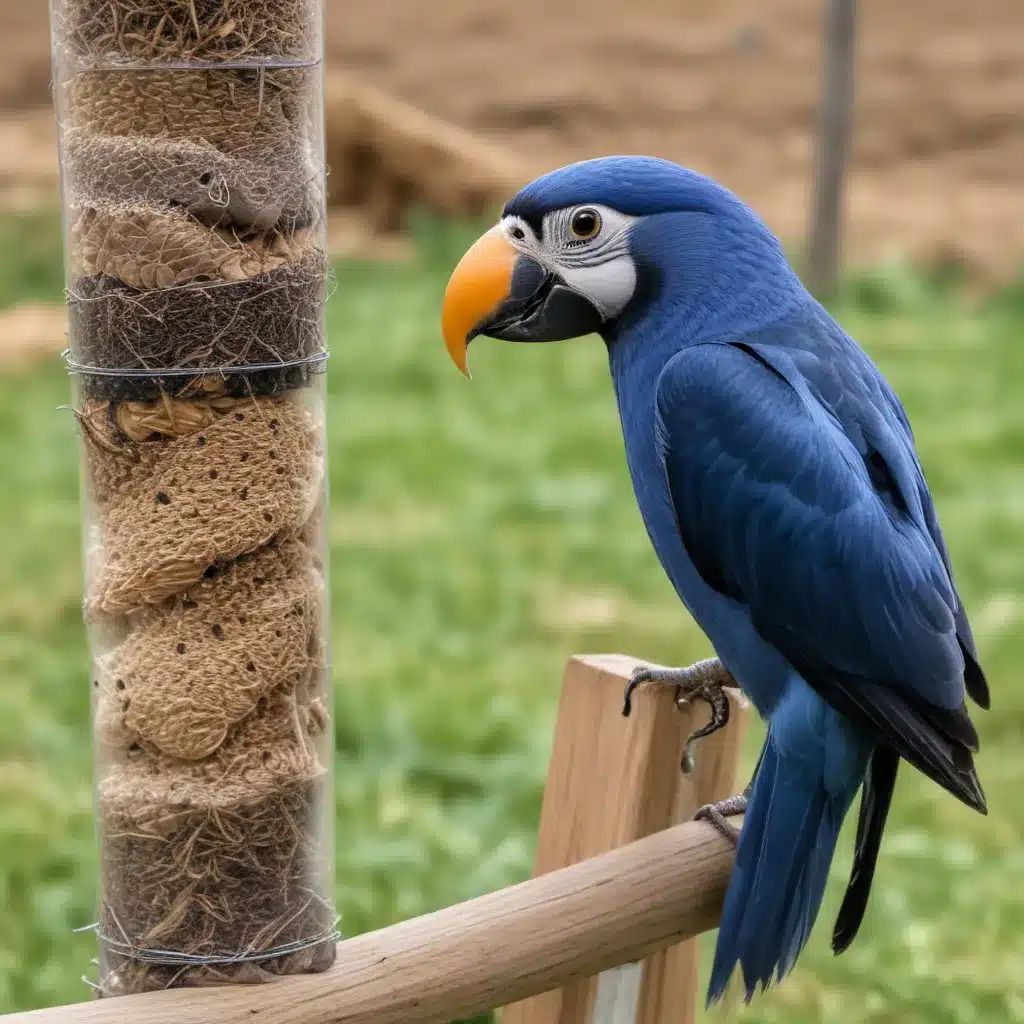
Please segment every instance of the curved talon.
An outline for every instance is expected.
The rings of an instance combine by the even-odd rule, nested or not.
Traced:
[[[691,733],[687,742],[690,743],[713,733],[724,727],[728,724],[730,716],[730,706],[728,697],[722,689],[705,685],[690,697],[682,700],[677,699],[677,707],[694,699],[702,700],[708,704],[711,712],[711,718],[707,724]]]
[[[623,709],[622,713],[623,717],[629,717],[632,709],[632,697],[635,690],[645,682],[649,681],[649,674],[647,669],[641,669],[634,672],[625,689]]]
[[[687,670],[671,669],[658,669],[652,666],[642,666],[634,670],[629,681],[626,686],[624,696],[623,717],[629,717],[632,710],[632,699],[634,691],[643,684],[651,682],[670,682],[671,678],[665,679],[666,675],[670,677],[684,672]],[[677,693],[681,684],[677,684]]]
[[[638,687],[648,682],[659,682],[675,686],[675,702],[679,710],[694,699],[703,700],[708,704],[711,712],[710,721],[704,726],[693,731],[686,741],[680,769],[685,773],[692,772],[694,765],[693,744],[699,739],[712,734],[728,724],[730,712],[729,701],[724,689],[733,679],[718,659],[708,659],[686,669],[671,669],[649,666],[642,666],[635,669],[625,689],[622,715],[627,718],[631,715],[633,694]]]
[[[694,758],[691,747],[698,740],[716,732],[728,724],[730,716],[730,704],[727,696],[722,688],[712,683],[705,682],[700,688],[689,697],[680,698],[681,687],[677,687],[677,707],[694,699],[704,700],[709,706],[712,716],[707,724],[693,731],[686,740],[681,768],[685,774],[689,774],[694,768]]]

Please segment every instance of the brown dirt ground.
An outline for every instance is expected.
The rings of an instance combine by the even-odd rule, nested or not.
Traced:
[[[512,3],[471,0],[379,0],[357,5],[328,0],[330,64],[505,147],[513,158],[532,170],[607,152],[648,152],[673,158],[716,176],[751,202],[783,237],[799,241],[806,223],[820,54],[820,0],[520,0]],[[863,0],[858,71],[858,104],[848,232],[853,258],[862,261],[899,253],[926,260],[955,258],[1000,276],[1016,269],[1024,256],[1024,5],[1017,0]],[[0,129],[0,180],[25,182],[24,168],[52,164],[52,129],[39,105],[48,101],[46,4],[3,2],[0,6],[0,111],[38,111]]]

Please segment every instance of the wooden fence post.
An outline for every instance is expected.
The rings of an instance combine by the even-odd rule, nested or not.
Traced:
[[[809,289],[819,298],[828,298],[837,288],[840,269],[843,188],[853,120],[856,0],[826,0],[825,25],[822,58],[822,93],[820,103],[811,229],[807,255],[807,276]]]
[[[616,848],[691,817],[698,807],[736,792],[736,767],[749,704],[738,691],[730,691],[730,726],[695,744],[696,767],[686,776],[679,769],[687,735],[708,719],[707,704],[697,703],[678,710],[671,689],[651,684],[636,693],[631,718],[621,717],[623,691],[638,660],[620,655],[572,657],[566,668],[539,832],[534,875],[541,875]],[[628,964],[504,1008],[501,1024],[691,1024],[695,1013],[698,965],[696,940],[688,940],[653,955],[640,963]]]

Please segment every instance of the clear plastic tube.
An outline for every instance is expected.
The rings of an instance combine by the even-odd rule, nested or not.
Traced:
[[[320,0],[51,0],[66,239],[71,369],[82,436],[87,619],[92,657],[98,829],[101,855],[100,992],[106,996],[172,986],[254,981],[325,968],[334,958],[331,700],[328,669],[326,555],[322,526],[326,497],[323,309],[326,281]]]

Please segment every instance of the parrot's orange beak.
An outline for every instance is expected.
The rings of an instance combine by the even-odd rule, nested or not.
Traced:
[[[517,253],[505,238],[499,224],[488,231],[467,251],[454,270],[446,288],[442,309],[442,331],[448,352],[457,367],[468,377],[468,343],[477,325],[483,322],[509,296]]]
[[[586,296],[576,291],[531,256],[517,251],[505,237],[501,226],[495,226],[481,237],[459,262],[448,283],[442,308],[442,329],[449,354],[461,371],[468,376],[467,349],[469,342],[479,334],[498,339],[516,342],[550,342],[578,337],[601,330],[604,323],[603,315]]]

